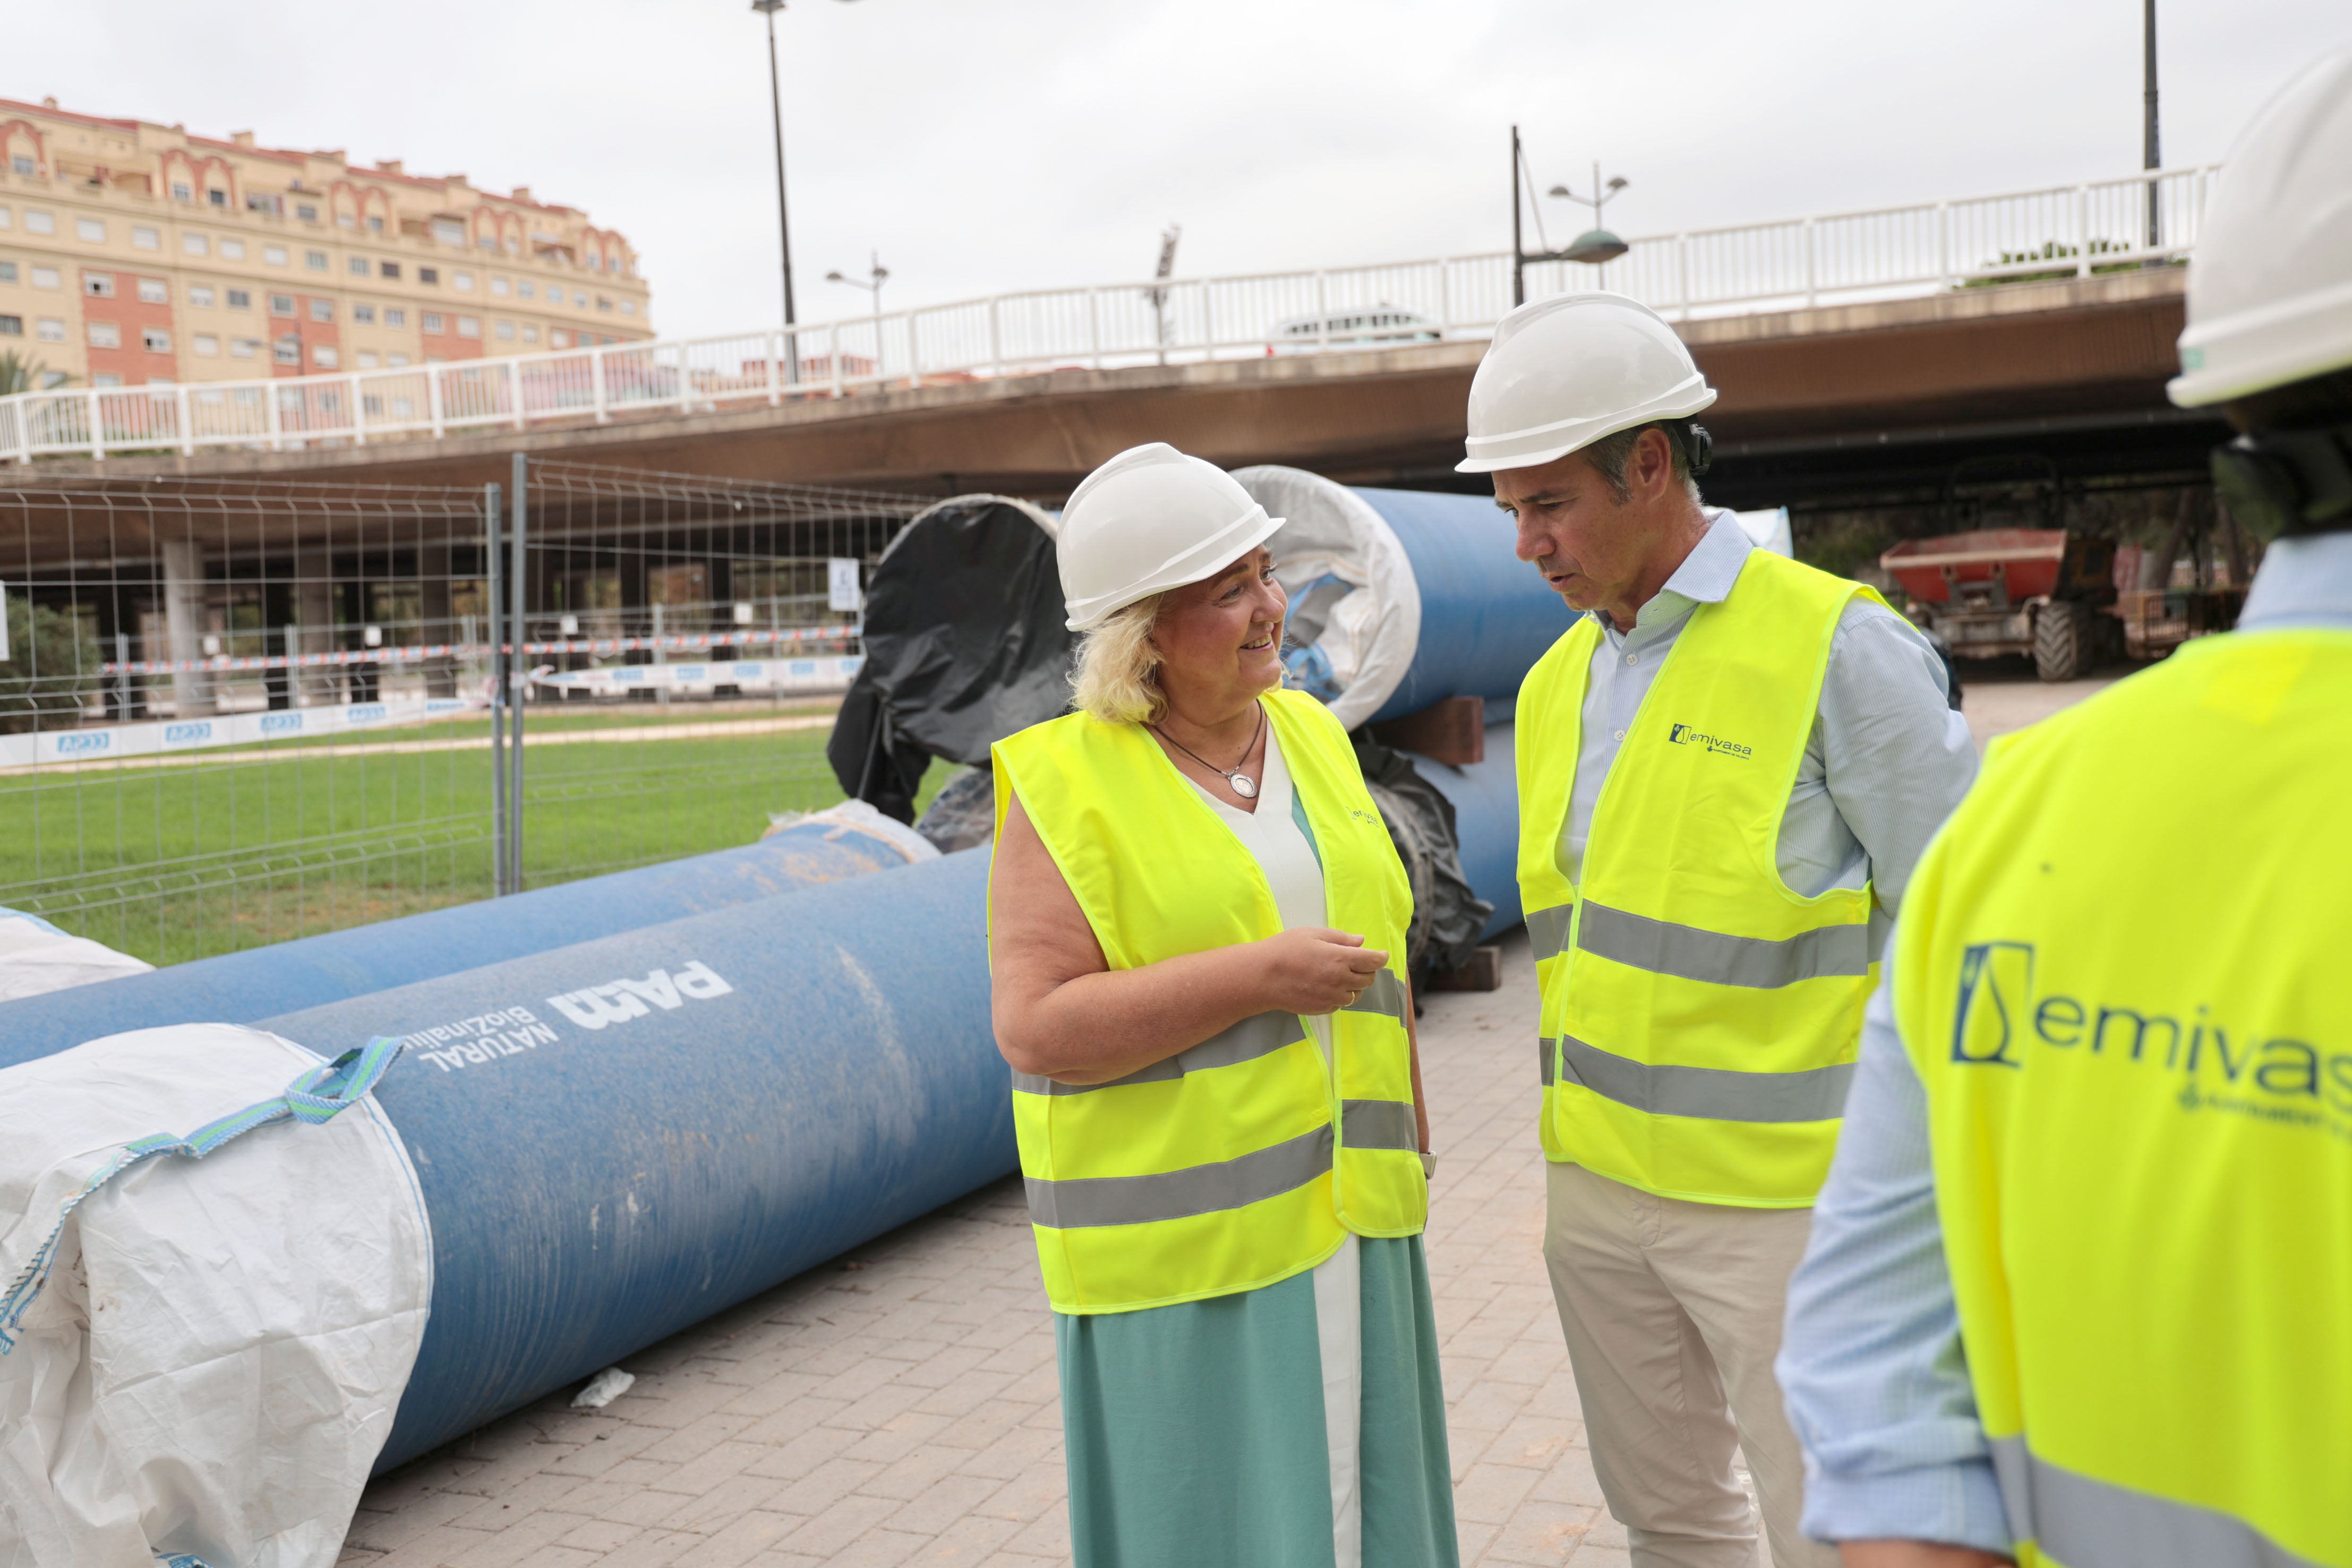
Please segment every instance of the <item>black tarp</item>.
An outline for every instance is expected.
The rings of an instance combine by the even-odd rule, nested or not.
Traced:
[[[940,504],[912,519],[882,554],[868,582],[864,620],[865,663],[844,701],[826,753],[844,790],[902,821],[912,822],[913,801],[931,757],[983,765],[993,741],[1062,713],[1067,706],[1074,638],[1067,629],[1054,542],[1026,508],[998,497],[966,497]]]

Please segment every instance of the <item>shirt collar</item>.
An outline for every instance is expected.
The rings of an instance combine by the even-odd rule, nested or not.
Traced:
[[[2293,536],[2272,542],[2251,586],[2237,624],[2241,630],[2261,630],[2273,627],[2352,624],[2352,531],[2335,531],[2309,536]]]
[[[1639,610],[1631,635],[1664,630],[1679,623],[1700,603],[1720,603],[1728,596],[1754,544],[1731,510],[1708,507],[1709,528],[1654,597]],[[1602,630],[1617,639],[1629,634],[1616,628],[1605,612],[1595,611],[1595,617]]]

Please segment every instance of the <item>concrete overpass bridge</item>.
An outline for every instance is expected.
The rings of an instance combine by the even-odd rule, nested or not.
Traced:
[[[1052,497],[1122,446],[1163,438],[1223,464],[1289,462],[1350,482],[1453,488],[1467,384],[1494,321],[1510,304],[1510,257],[1498,254],[1335,270],[1042,291],[769,332],[266,382],[50,392],[0,400],[0,454],[43,471],[470,486],[503,477],[510,454],[735,477],[929,493],[987,489]],[[1718,442],[1710,493],[1735,505],[1931,508],[1965,476],[2014,471],[2035,483],[2153,486],[2198,483],[2217,423],[2167,404],[2186,267],[2215,170],[2199,167],[2061,188],[1640,239],[1605,267],[1547,261],[1528,267],[1529,296],[1601,287],[1633,294],[1674,319],[1723,398],[1706,419]]]

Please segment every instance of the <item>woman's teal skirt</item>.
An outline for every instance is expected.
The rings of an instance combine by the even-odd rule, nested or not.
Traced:
[[[1430,1289],[1422,1239],[1359,1239],[1360,1385],[1354,1444],[1334,1437],[1326,1412],[1356,1403],[1344,1389],[1333,1402],[1323,1335],[1342,1346],[1349,1326],[1332,1308],[1333,1276],[1322,1278],[1323,1310],[1318,1328],[1318,1270],[1242,1294],[1122,1313],[1056,1316],[1076,1568],[1457,1568],[1445,1418]]]

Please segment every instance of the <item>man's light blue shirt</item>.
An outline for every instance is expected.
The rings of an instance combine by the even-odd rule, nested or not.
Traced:
[[[1914,1539],[2007,1552],[2012,1545],[1969,1377],[1936,1209],[1924,1092],[1892,1016],[1890,961],[1870,1006],[1838,1151],[1816,1207],[1808,1252],[1791,1280],[1782,1349],[1775,1367],[1807,1463],[1803,1531],[1817,1540]],[[2251,588],[2238,624],[2242,632],[2323,626],[2352,630],[2352,531],[2274,542]]]

